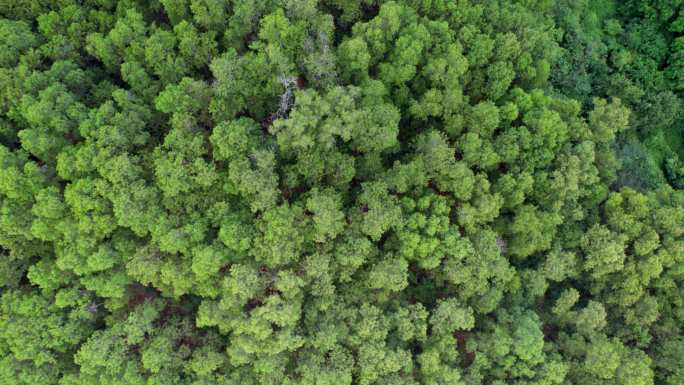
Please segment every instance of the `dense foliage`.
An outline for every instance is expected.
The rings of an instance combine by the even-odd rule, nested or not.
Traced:
[[[0,3],[0,381],[8,385],[277,385],[485,385],[551,385],[556,384],[675,385],[684,384],[684,1],[678,0],[52,0],[7,0]]]

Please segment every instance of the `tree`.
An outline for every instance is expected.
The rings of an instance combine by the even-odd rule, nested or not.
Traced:
[[[582,248],[585,254],[585,261],[584,266],[586,271],[591,271],[593,276],[598,277],[602,275],[622,270],[625,258],[624,249],[625,237],[621,235],[612,233],[609,229],[604,226],[596,225],[587,232],[582,241]]]
[[[681,1],[286,0],[6,1],[0,5],[0,383],[15,385],[280,385],[553,384],[673,385],[682,383],[684,220],[681,66],[684,19]]]

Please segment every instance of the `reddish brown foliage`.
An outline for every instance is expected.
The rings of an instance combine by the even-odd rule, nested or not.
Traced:
[[[462,364],[461,364],[463,368],[467,368],[474,362],[475,358],[475,352],[470,352],[466,350],[466,343],[470,333],[465,331],[457,331],[453,333],[453,334],[457,341],[457,349],[463,358]]]
[[[128,307],[134,307],[144,303],[145,302],[157,298],[160,294],[157,289],[148,287],[136,282],[128,285],[127,289],[128,295]]]

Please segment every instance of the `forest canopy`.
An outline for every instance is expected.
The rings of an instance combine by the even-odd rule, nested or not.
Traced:
[[[599,385],[682,385],[684,376],[684,0],[6,0],[0,2],[0,383],[8,385]]]

